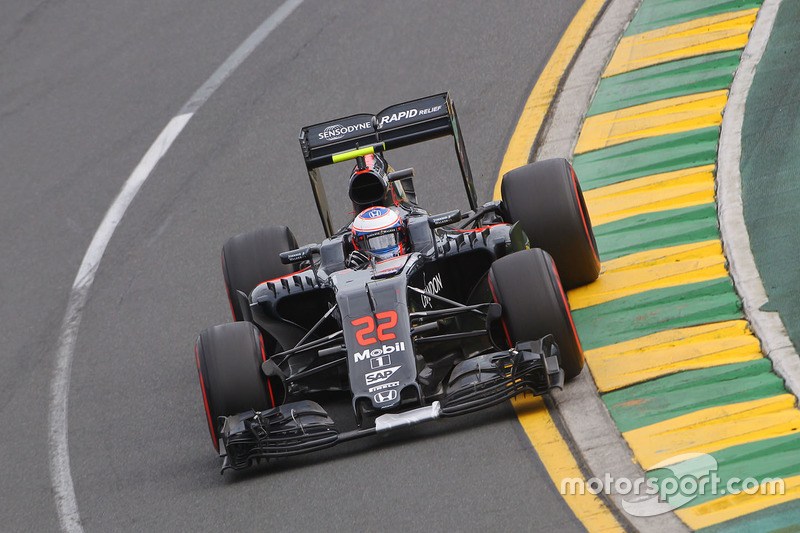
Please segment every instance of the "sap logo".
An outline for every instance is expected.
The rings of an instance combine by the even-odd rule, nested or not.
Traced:
[[[400,352],[405,351],[405,345],[403,341],[394,343],[393,345],[382,345],[381,348],[367,349],[362,352],[356,352],[354,355],[354,361],[357,362],[363,361],[367,359],[389,354],[396,352]]]
[[[390,402],[396,399],[398,395],[397,390],[388,390],[382,391],[377,393],[373,396],[375,403],[385,403]]]
[[[400,366],[397,366],[372,372],[365,374],[366,383],[368,386],[385,381],[391,377],[397,370],[401,368]]]
[[[433,294],[438,294],[442,290],[443,286],[440,273],[437,273],[430,281],[426,283],[424,288],[425,292]],[[432,307],[431,298],[426,295],[421,295],[421,301],[424,308]]]

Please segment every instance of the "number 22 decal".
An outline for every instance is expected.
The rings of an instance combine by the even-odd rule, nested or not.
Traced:
[[[354,320],[350,323],[355,327],[359,328],[356,332],[356,338],[360,346],[377,343],[378,341],[385,342],[396,338],[395,334],[387,331],[397,325],[397,314],[394,310],[385,312],[377,313],[374,318],[370,315]],[[377,336],[370,336],[375,332]],[[376,330],[376,317],[378,321]]]

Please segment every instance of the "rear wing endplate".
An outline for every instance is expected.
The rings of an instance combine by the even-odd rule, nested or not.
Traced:
[[[454,137],[455,149],[471,209],[477,209],[477,200],[470,167],[455,108],[448,92],[390,106],[376,115],[358,114],[302,128],[299,139],[311,184],[326,236],[331,236],[334,232],[326,195],[318,169],[324,166],[353,159],[364,155],[402,147],[449,135]]]

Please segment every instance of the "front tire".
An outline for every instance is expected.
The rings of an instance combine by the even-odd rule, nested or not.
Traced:
[[[565,373],[565,378],[570,379],[578,375],[584,366],[584,355],[574,325],[564,291],[561,285],[554,261],[548,253],[541,249],[535,248],[514,253],[494,261],[489,272],[489,283],[494,300],[502,306],[502,317],[504,332],[511,348],[520,342],[536,340],[552,333],[559,350],[559,362]]]
[[[221,259],[224,278],[234,320],[239,321],[243,320],[245,315],[241,308],[237,291],[240,291],[249,296],[253,289],[262,282],[291,274],[296,271],[295,265],[286,265],[281,262],[279,254],[297,248],[297,242],[291,231],[286,226],[270,226],[231,237],[223,246]]]
[[[208,426],[215,449],[219,452],[219,443],[221,427],[220,417],[234,415],[251,409],[261,411],[275,407],[276,402],[283,399],[277,397],[280,391],[268,380],[261,370],[261,363],[265,360],[264,343],[259,331],[251,322],[233,322],[204,329],[197,339],[195,347],[196,360]]]
[[[569,289],[589,283],[597,279],[600,269],[599,255],[588,211],[574,170],[567,160],[559,158],[539,161],[513,170],[504,175],[501,185],[502,200],[511,223],[520,222],[533,247],[542,248],[552,256],[556,264],[564,287]]]

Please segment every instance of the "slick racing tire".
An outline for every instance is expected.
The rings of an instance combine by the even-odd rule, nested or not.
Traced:
[[[252,290],[260,283],[296,272],[295,265],[286,265],[281,262],[279,254],[297,248],[297,242],[291,231],[286,226],[270,226],[231,237],[223,246],[221,257],[223,273],[232,313],[236,321],[241,321],[245,316],[241,308],[237,291],[241,291],[249,296]]]
[[[566,297],[554,262],[551,256],[542,249],[535,248],[514,253],[499,259],[492,264],[489,273],[489,284],[494,300],[502,306],[503,329],[510,347],[522,342],[540,339],[548,334],[552,334],[559,350],[559,362],[565,373],[565,378],[570,379],[578,375],[584,366],[584,355],[574,325]]]
[[[559,158],[539,161],[513,170],[504,175],[501,184],[502,200],[510,222],[520,222],[533,247],[543,248],[554,258],[564,287],[569,289],[590,283],[598,277],[600,264],[597,246],[587,208],[573,168],[568,161]]]
[[[207,328],[200,333],[195,346],[196,360],[208,426],[215,449],[219,452],[219,441],[222,424],[220,417],[234,415],[251,409],[261,411],[274,407],[279,392],[261,371],[261,363],[265,360],[262,337],[258,329],[251,322],[234,322]]]

